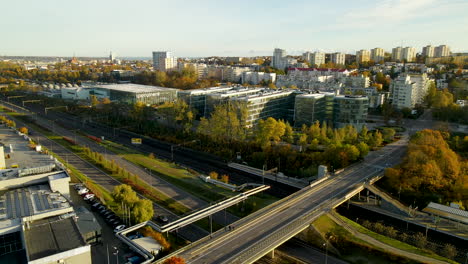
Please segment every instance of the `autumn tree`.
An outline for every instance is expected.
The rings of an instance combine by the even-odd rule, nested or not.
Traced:
[[[217,180],[219,176],[217,172],[212,171],[212,172],[209,173],[210,178],[212,179]]]
[[[180,257],[176,256],[172,256],[174,257],[171,257],[164,261],[163,264],[184,264],[186,263],[184,259]]]
[[[415,198],[422,203],[427,200],[438,199],[442,198],[446,200],[451,201],[462,199],[461,195],[462,191],[456,188],[463,186],[467,179],[464,163],[453,150],[451,150],[443,135],[440,131],[426,129],[418,132],[411,138],[406,156],[404,158],[403,162],[399,167],[391,169],[387,169],[385,173],[385,182],[393,191],[401,189],[402,192],[411,199]]]
[[[23,133],[24,134],[28,134],[28,129],[25,127],[21,127],[20,129],[19,127],[19,132]]]

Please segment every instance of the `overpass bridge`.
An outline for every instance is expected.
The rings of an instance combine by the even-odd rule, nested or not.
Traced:
[[[384,167],[391,167],[399,163],[405,152],[408,138],[404,136],[401,140],[369,154],[364,161],[349,168],[336,176],[324,180],[318,184],[306,187],[295,193],[238,221],[233,224],[234,230],[219,230],[210,237],[206,237],[194,243],[175,252],[167,257],[177,255],[184,258],[187,263],[250,263],[254,262],[270,252],[280,245],[296,235],[306,228],[317,218],[341,204],[370,185],[383,176]],[[164,259],[157,261],[161,263]]]

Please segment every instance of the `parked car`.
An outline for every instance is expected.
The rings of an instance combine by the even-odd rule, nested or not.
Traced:
[[[82,188],[78,190],[78,194],[80,195],[86,193],[88,193],[90,191],[86,188]]]
[[[85,194],[84,200],[89,200],[94,198],[95,196],[95,194],[90,193],[86,195]]]
[[[81,189],[85,187],[83,184],[76,184],[72,187],[76,190],[77,190]]]
[[[124,225],[120,225],[116,227],[115,226],[114,233],[115,233],[119,232],[125,229],[127,227]]]
[[[97,197],[94,197],[94,198],[86,200],[85,201],[90,204],[93,204],[99,201],[95,198]]]
[[[105,218],[106,217],[111,214],[112,214],[112,211],[106,209],[105,211],[102,211],[101,215]]]
[[[122,222],[119,220],[115,220],[109,223],[113,228],[117,228],[115,227],[122,225]]]
[[[162,215],[159,215],[157,219],[158,219],[159,222],[164,223],[168,223],[169,221],[169,220],[166,216]]]

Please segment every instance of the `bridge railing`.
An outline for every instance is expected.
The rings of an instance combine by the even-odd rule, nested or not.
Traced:
[[[310,188],[306,187],[284,198],[273,203],[268,206],[261,209],[233,223],[233,225],[238,226],[245,224],[245,223],[257,218],[266,212],[273,210],[277,207],[288,201],[301,196],[306,192],[310,190]],[[212,236],[207,236],[180,249],[170,254],[163,258],[156,261],[155,263],[161,263],[165,260],[173,256],[176,256],[183,252],[195,247],[208,241],[211,241],[226,231],[224,229],[220,229],[212,234]]]
[[[344,198],[340,198],[339,196],[346,192],[347,193],[351,193],[364,187],[366,183],[356,183],[351,188],[347,188],[336,194],[326,202],[317,207],[294,220],[293,222],[285,227],[280,229],[255,243],[253,246],[225,261],[225,263],[251,263],[257,260],[275,248],[296,235],[303,230],[324,213],[337,206],[345,200],[349,198],[347,194]],[[382,173],[374,172],[373,176],[369,176],[369,182],[375,182],[375,179],[382,178]]]

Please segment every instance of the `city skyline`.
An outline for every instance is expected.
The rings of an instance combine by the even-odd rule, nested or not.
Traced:
[[[13,10],[0,16],[1,32],[4,37],[0,49],[0,55],[15,56],[53,56],[106,57],[111,50],[121,57],[150,57],[153,50],[170,50],[178,57],[227,56],[271,56],[273,49],[277,47],[284,49],[291,55],[300,55],[305,51],[342,52],[355,54],[357,50],[381,47],[387,52],[398,46],[412,46],[419,54],[424,46],[447,44],[454,53],[468,51],[468,18],[464,15],[468,9],[468,2],[460,0],[416,0],[412,1],[394,0],[369,1],[361,0],[351,3],[340,1],[332,7],[323,1],[263,1],[249,2],[242,0],[235,2],[205,0],[197,3],[178,1],[170,2],[142,0],[135,3],[120,1],[82,1],[78,7],[62,1],[50,0],[46,4],[28,0],[28,7],[24,9],[24,3],[6,2],[4,10]]]

